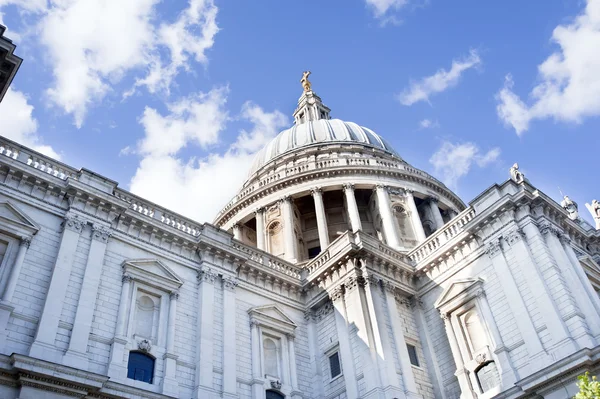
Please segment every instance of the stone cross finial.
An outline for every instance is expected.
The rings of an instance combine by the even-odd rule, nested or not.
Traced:
[[[311,73],[311,71],[304,71],[303,74],[301,81],[300,81],[305,92],[311,91],[311,83],[308,79],[308,77]]]

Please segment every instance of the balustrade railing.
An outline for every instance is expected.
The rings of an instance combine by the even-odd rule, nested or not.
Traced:
[[[249,247],[240,243],[235,242],[231,245],[236,249],[246,254],[249,258],[251,260],[266,267],[293,278],[300,279],[301,275],[301,269],[293,265],[282,260],[275,256],[263,251]]]
[[[449,241],[464,231],[464,226],[476,216],[475,210],[471,207],[469,207],[439,230],[434,233],[430,236],[420,245],[408,254],[413,261],[418,262],[426,258]]]

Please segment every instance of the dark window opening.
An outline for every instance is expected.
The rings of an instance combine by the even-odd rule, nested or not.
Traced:
[[[408,344],[407,343],[407,348],[409,356],[410,361],[412,365],[419,367],[419,361],[418,359],[416,347],[412,345]]]
[[[339,352],[336,352],[330,356],[329,357],[330,369],[331,377],[332,379],[340,375],[341,375],[341,366],[339,356]]]
[[[276,391],[272,390],[267,390],[266,393],[266,399],[284,399],[285,397],[284,395]]]
[[[314,258],[320,254],[321,250],[320,246],[316,246],[318,247],[313,247],[308,249],[308,258],[310,259]]]
[[[484,393],[493,388],[500,385],[500,377],[495,363],[492,361],[477,369],[475,373],[482,392]]]
[[[151,384],[153,380],[154,366],[155,361],[153,357],[141,352],[133,351],[129,353],[128,369],[127,378],[140,381],[146,382]]]

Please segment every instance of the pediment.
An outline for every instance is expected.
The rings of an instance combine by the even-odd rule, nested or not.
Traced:
[[[285,333],[293,333],[293,332],[297,326],[289,316],[287,316],[278,306],[274,305],[268,305],[251,308],[248,312],[250,316],[251,322],[253,321],[263,326]]]
[[[29,236],[36,234],[40,227],[23,211],[14,204],[7,200],[3,201],[0,201],[0,229],[9,232],[7,233]]]
[[[171,292],[175,291],[184,283],[171,269],[158,259],[135,259],[126,261],[122,265],[124,274],[127,275],[140,282],[155,286],[157,288]]]
[[[474,292],[482,286],[484,280],[477,278],[470,278],[466,279],[462,279],[454,280],[442,293],[434,305],[438,309],[449,307],[454,304],[461,304],[469,300]]]

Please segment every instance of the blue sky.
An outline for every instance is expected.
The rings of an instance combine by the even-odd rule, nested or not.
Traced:
[[[408,162],[441,178],[467,202],[486,188],[508,178],[508,170],[515,161],[533,184],[560,202],[559,188],[579,204],[580,214],[592,222],[584,204],[600,196],[596,173],[600,118],[600,0],[494,1],[465,0],[452,2],[437,0],[220,1],[98,0],[0,0],[0,17],[24,61],[0,109],[0,134],[53,155],[75,167],[83,166],[118,181],[120,186],[199,221],[209,221],[240,187],[255,151],[292,122],[291,116],[302,89],[299,83],[302,71],[310,69],[313,88],[333,111],[331,116],[365,125],[385,137]]]

